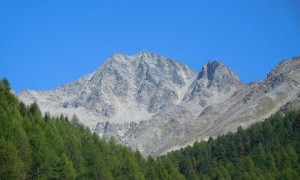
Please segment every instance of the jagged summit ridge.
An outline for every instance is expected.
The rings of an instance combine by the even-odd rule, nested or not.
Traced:
[[[185,101],[200,101],[200,104],[202,104],[202,108],[208,104],[207,101],[221,101],[231,96],[236,90],[244,85],[239,79],[239,77],[229,68],[225,65],[218,61],[210,61],[203,65],[202,69],[195,80],[190,86],[187,91],[184,98]]]
[[[43,112],[50,112],[55,115],[66,114],[70,116],[76,114],[82,122],[104,138],[114,137],[118,142],[139,150],[145,155],[160,155],[172,150],[180,148],[192,143],[197,140],[206,139],[210,136],[215,136],[231,131],[235,131],[238,126],[246,127],[269,116],[279,110],[284,110],[300,103],[300,58],[296,58],[279,63],[265,79],[257,83],[245,84],[240,81],[238,77],[230,68],[218,61],[210,61],[204,65],[199,73],[179,62],[147,51],[143,51],[135,55],[131,56],[116,53],[109,57],[107,61],[92,73],[78,80],[49,91],[23,91],[17,96],[26,103],[37,101]]]
[[[34,100],[43,102],[45,109],[53,111],[57,114],[63,112],[68,114],[75,113],[82,119],[86,119],[91,123],[98,121],[105,121],[120,122],[148,120],[155,113],[171,104],[178,103],[183,95],[185,89],[195,77],[197,73],[181,63],[147,51],[143,51],[136,55],[129,56],[118,53],[113,54],[107,61],[94,72],[74,82],[61,87],[57,88],[55,94],[50,91],[33,93],[30,96],[24,97],[25,102]],[[45,100],[40,96],[50,96]],[[26,94],[21,92],[19,96],[21,97]],[[60,99],[60,101],[54,101],[54,99]]]
[[[208,88],[222,83],[227,84],[233,84],[231,85],[237,84],[241,84],[241,83],[238,76],[229,68],[220,62],[218,61],[208,61],[208,63],[204,65],[203,65],[202,69],[197,78],[198,80],[203,79],[207,81],[207,86]]]
[[[282,74],[286,74],[291,71],[295,71],[293,70],[298,69],[300,68],[300,57],[293,57],[295,58],[285,60],[281,62],[273,68],[271,72],[267,75],[267,78],[270,77]]]

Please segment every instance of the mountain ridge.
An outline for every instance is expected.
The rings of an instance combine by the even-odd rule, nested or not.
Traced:
[[[142,51],[136,55],[129,56],[118,53],[113,54],[106,62],[90,74],[73,82],[49,91],[21,91],[17,96],[26,103],[37,101],[44,113],[48,111],[56,115],[63,113],[69,116],[76,114],[83,123],[104,138],[114,137],[118,142],[139,150],[145,155],[159,155],[192,143],[197,140],[206,139],[210,136],[216,137],[229,131],[235,131],[238,126],[246,127],[255,122],[263,120],[276,111],[290,103],[297,100],[300,93],[299,86],[300,57],[280,62],[267,76],[264,80],[257,83],[247,84],[242,83],[239,78],[230,68],[218,61],[210,61],[204,65],[199,73],[179,62],[147,51]]]

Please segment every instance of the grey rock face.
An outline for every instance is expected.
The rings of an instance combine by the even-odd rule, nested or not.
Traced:
[[[54,90],[46,91],[23,91],[18,95],[21,100],[28,103],[35,101],[39,103],[43,111],[49,111],[56,115],[63,113],[70,115],[75,114],[86,124],[92,125],[98,122],[104,122],[108,121],[113,122],[138,122],[142,120],[150,120],[154,114],[168,106],[179,103],[184,94],[185,90],[195,78],[197,73],[181,63],[143,50],[142,52],[134,56],[128,56],[120,54],[114,54],[100,67],[94,72],[72,83],[65,85]]]
[[[114,54],[101,66],[94,72],[76,81],[50,91],[23,91],[17,96],[26,103],[31,103],[36,100],[43,112],[50,112],[55,115],[62,113],[72,116],[74,113],[78,116],[82,123],[88,126],[102,137],[106,139],[113,137],[120,143],[139,150],[145,155],[152,155],[156,156],[185,146],[202,139],[206,140],[210,136],[215,137],[229,131],[235,131],[238,126],[247,127],[253,123],[263,120],[279,110],[284,112],[292,108],[299,107],[300,87],[300,57],[284,61],[279,64],[269,73],[265,79],[258,83],[244,84],[239,80],[238,76],[222,63],[215,61],[210,61],[203,66],[202,70],[198,73],[178,62],[143,50],[140,54],[129,56],[118,54]]]
[[[243,83],[239,80],[238,76],[222,63],[215,61],[210,61],[203,66],[201,71],[195,80],[188,89],[185,95],[184,100],[186,102],[192,101],[194,102],[198,102],[201,107],[205,107],[209,104],[208,101],[210,101],[210,103],[214,103],[223,101],[227,98],[231,96],[236,90],[243,87]]]

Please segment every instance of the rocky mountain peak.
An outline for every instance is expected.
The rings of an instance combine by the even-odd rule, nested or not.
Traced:
[[[113,66],[119,66],[123,67],[129,65],[133,67],[134,66],[135,66],[141,62],[143,62],[147,64],[151,64],[154,65],[158,63],[156,62],[163,59],[167,59],[162,56],[143,50],[142,51],[135,55],[130,56],[119,53],[115,53],[110,56],[109,58],[99,69],[104,66],[104,67],[108,67],[110,68]]]
[[[300,84],[299,73],[300,75],[300,57],[294,57],[294,58],[282,61],[276,66],[273,69],[261,83],[265,85],[264,89],[266,90],[264,91],[268,91],[268,89],[276,87],[284,82],[290,85],[298,87]]]
[[[150,51],[143,50],[135,56],[145,58],[150,58],[156,56],[156,54],[154,53],[148,52]]]
[[[98,68],[99,69],[103,66],[110,66],[116,64],[124,63],[129,61],[130,57],[129,59],[129,56],[119,53],[113,53],[107,60],[103,65]]]
[[[117,59],[115,60],[122,59],[127,57],[129,56],[119,53],[116,52],[114,53],[109,57],[112,59]]]
[[[197,78],[198,79],[205,78],[209,80],[213,80],[213,77],[217,68],[221,65],[221,63],[217,61],[208,61],[208,63],[204,64],[202,67],[202,69]]]
[[[203,65],[201,72],[198,75],[197,79],[199,80],[201,79],[207,82],[207,87],[211,87],[213,86],[222,84],[233,85],[241,84],[239,78],[232,70],[222,63],[218,61],[209,61],[207,64]]]
[[[28,102],[31,100],[42,99],[45,105],[46,111],[51,111],[49,107],[60,110],[54,113],[66,112],[78,114],[79,118],[89,122],[98,121],[122,122],[147,120],[151,118],[153,114],[170,105],[180,102],[186,88],[190,83],[196,77],[197,73],[181,63],[146,51],[142,51],[136,55],[130,56],[118,53],[112,55],[94,72],[89,75],[78,80],[58,88],[54,91],[44,92],[37,92],[33,91],[29,93],[23,93],[19,96],[29,97]]]
[[[291,59],[285,60],[281,62],[276,66],[275,67],[267,76],[267,79],[273,76],[277,76],[281,74],[286,74],[294,70],[299,69],[300,69],[300,56],[296,57],[295,57]]]
[[[201,71],[197,77],[187,90],[185,96],[183,100],[186,102],[191,101],[200,101],[200,105],[203,107],[207,106],[211,102],[219,102],[228,98],[239,88],[244,84],[240,81],[237,75],[229,68],[220,62],[218,61],[209,61],[208,63],[204,64]]]

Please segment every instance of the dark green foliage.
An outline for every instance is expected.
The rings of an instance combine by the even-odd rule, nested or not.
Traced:
[[[17,149],[16,148],[11,142],[3,140],[0,139],[0,179],[20,179],[24,178],[25,174],[24,169],[24,165],[21,159],[18,155]]]
[[[0,82],[0,86],[2,86],[0,88],[5,89],[7,91],[9,91],[11,89],[10,84],[7,78],[3,78]]]
[[[248,129],[238,128],[237,133],[230,133],[220,136],[215,140],[211,138],[206,142],[197,142],[192,146],[168,154],[155,159],[151,157],[144,159],[138,151],[134,152],[128,148],[118,144],[112,139],[109,143],[102,140],[88,128],[80,124],[78,118],[74,115],[70,120],[63,115],[54,118],[48,113],[42,115],[37,103],[26,106],[23,102],[19,102],[12,93],[7,79],[2,79],[0,83],[0,179],[147,179],[151,180],[160,179],[180,180],[185,179],[300,179],[300,111],[292,111],[283,116],[278,113],[261,123],[254,124]]]
[[[133,152],[129,148],[116,144],[113,139],[109,142],[100,139],[98,135],[92,133],[90,129],[80,124],[78,118],[74,115],[69,121],[67,117],[63,115],[54,118],[48,112],[42,116],[40,109],[36,102],[28,106],[23,103],[18,101],[12,93],[7,79],[0,80],[0,179],[85,179],[153,179],[146,176],[153,173],[154,179],[183,179],[183,177],[171,163],[167,164],[168,168],[163,162],[157,162],[153,158],[151,162],[144,159],[139,152]]]
[[[254,124],[250,128],[245,130],[239,127],[236,134],[229,133],[221,136],[214,140],[210,138],[208,142],[197,142],[191,147],[172,152],[165,156],[159,157],[162,159],[170,159],[183,175],[188,179],[300,179],[300,147],[300,125],[299,121],[300,117],[300,111],[292,111],[283,116],[279,112],[263,122]],[[197,178],[193,175],[195,174]]]

